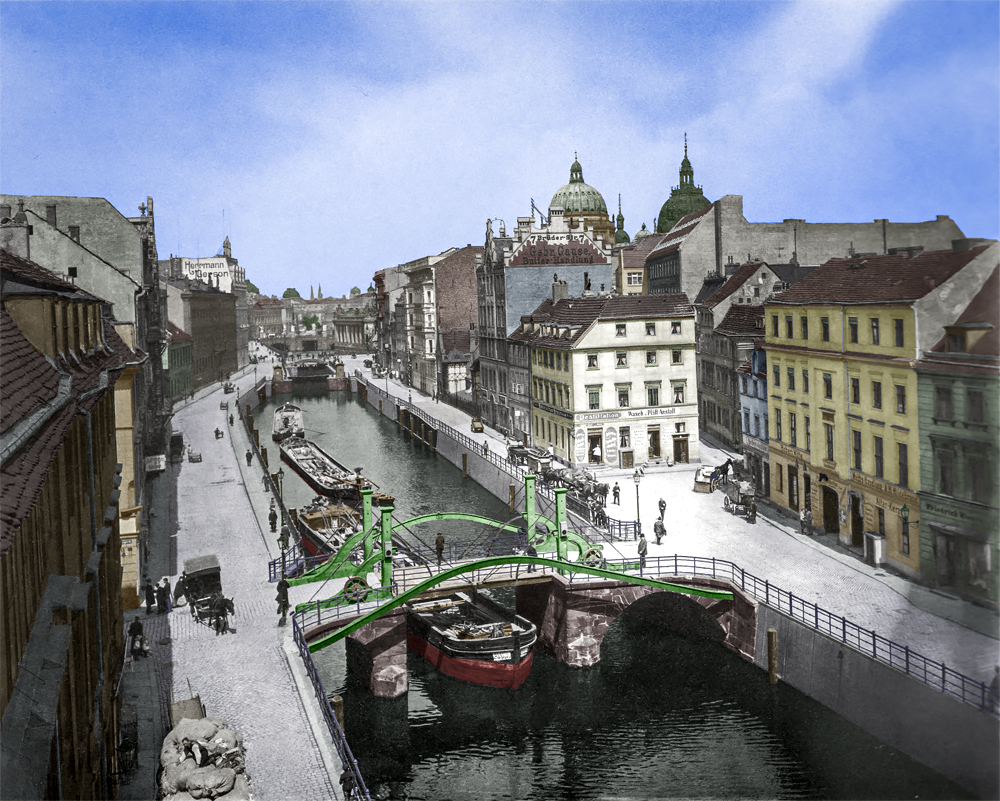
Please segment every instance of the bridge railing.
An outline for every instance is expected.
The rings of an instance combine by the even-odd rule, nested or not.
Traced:
[[[311,682],[326,725],[342,763],[343,770],[352,776],[353,782],[341,782],[348,800],[369,801],[371,797],[365,784],[358,765],[348,744],[344,733],[337,720],[326,691],[309,651],[303,632],[303,627],[298,615],[292,615],[293,637]]]

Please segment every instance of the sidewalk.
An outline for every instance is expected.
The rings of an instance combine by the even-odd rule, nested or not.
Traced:
[[[759,508],[756,526],[723,510],[723,493],[693,493],[693,476],[700,464],[682,464],[669,467],[661,465],[645,470],[639,486],[639,508],[645,531],[651,532],[659,497],[667,501],[665,521],[668,536],[659,547],[649,539],[649,556],[681,555],[713,557],[730,560],[757,576],[848,619],[976,679],[990,682],[999,659],[997,641],[1000,636],[1000,616],[986,608],[944,595],[870,565],[828,536],[812,537],[798,533],[798,522]],[[488,428],[483,434],[471,434],[470,415],[389,379],[389,394],[402,400],[412,396],[413,405],[499,453],[505,453],[505,436]],[[609,494],[608,515],[625,520],[635,519],[634,471],[604,467],[597,470],[600,481],[613,485],[616,480],[622,489],[620,506],[613,505]],[[718,464],[738,455],[727,451],[706,435],[701,438],[701,464]],[[384,392],[386,379],[373,379],[360,360],[345,360],[347,375],[358,369]],[[610,548],[628,557],[635,556],[635,543],[616,543]]]
[[[149,497],[157,514],[151,516],[149,574],[155,581],[168,574],[174,587],[187,558],[216,553],[221,564],[224,595],[235,599],[235,633],[221,636],[193,618],[186,606],[165,615],[147,615],[143,609],[139,613],[152,647],[150,659],[141,659],[124,673],[122,701],[137,708],[140,767],[119,793],[121,799],[155,799],[159,749],[168,728],[165,709],[170,699],[188,698],[190,689],[201,698],[209,716],[223,717],[244,736],[247,771],[256,801],[339,798],[339,758],[325,731],[312,690],[291,637],[291,626],[278,627],[274,586],[267,581],[267,563],[278,547],[265,539],[268,500],[262,485],[263,470],[257,458],[244,481],[246,438],[239,423],[229,428],[228,413],[219,409],[220,400],[235,401],[236,396],[219,390],[199,392],[193,401],[176,408],[172,428],[184,434],[185,444],[202,453],[202,463],[178,463],[155,481]],[[253,365],[231,378],[242,393],[253,385]],[[219,426],[226,437],[217,440],[213,432]],[[134,612],[126,614],[127,623],[136,617]],[[291,603],[302,600],[290,592]]]

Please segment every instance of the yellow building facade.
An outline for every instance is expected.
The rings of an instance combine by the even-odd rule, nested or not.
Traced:
[[[812,513],[815,528],[838,534],[841,545],[863,547],[875,562],[883,557],[901,571],[914,576],[920,568],[917,534],[904,519],[902,509],[918,510],[919,470],[916,376],[911,366],[917,355],[914,309],[909,305],[766,305],[769,384],[771,500],[797,514],[807,507]]]

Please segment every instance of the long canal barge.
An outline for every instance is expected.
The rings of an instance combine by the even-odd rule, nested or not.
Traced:
[[[444,598],[410,604],[407,608],[407,642],[409,649],[446,674],[459,680],[479,685],[515,689],[529,677],[537,634],[536,626],[526,619],[511,612],[487,596],[474,591],[458,592]]]
[[[360,490],[369,487],[374,487],[373,483],[363,478],[358,471],[350,471],[312,441],[290,436],[279,443],[281,458],[293,468],[314,491],[322,495],[352,502],[360,501]]]

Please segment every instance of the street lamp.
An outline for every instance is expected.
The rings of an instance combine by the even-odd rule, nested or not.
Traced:
[[[636,488],[637,518],[636,536],[638,536],[640,529],[639,496],[639,487],[642,476],[638,470],[636,469],[633,476]]]

